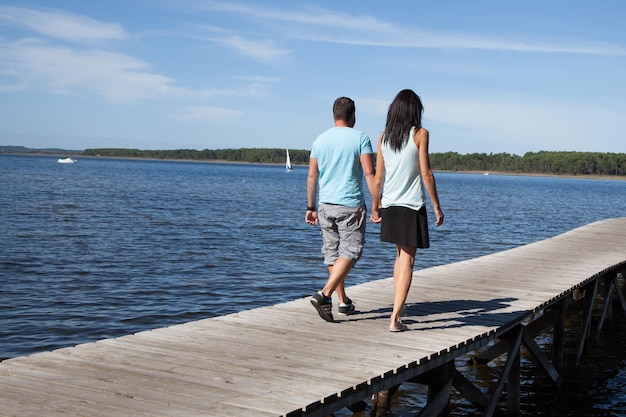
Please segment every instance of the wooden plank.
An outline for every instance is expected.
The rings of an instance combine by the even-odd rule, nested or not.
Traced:
[[[20,375],[19,379],[12,376],[2,377],[3,384],[61,395],[63,393],[75,402],[86,402],[102,407],[117,410],[127,408],[127,415],[131,415],[135,412],[149,412],[166,408],[176,411],[176,415],[194,415],[207,408],[210,404],[225,403],[252,410],[260,414],[268,412],[276,414],[276,410],[283,410],[292,401],[278,393],[266,392],[261,396],[256,398],[247,390],[232,382],[204,378],[154,372],[123,366],[101,365],[94,363],[70,361],[43,360],[30,366],[9,367]]]
[[[158,335],[152,332],[141,335],[143,340],[156,336],[153,342],[168,343],[172,346],[185,340],[185,349],[188,354],[194,351],[195,347],[201,348],[198,355],[206,355],[209,350],[216,351],[225,358],[239,354],[251,356],[262,354],[265,359],[270,360],[283,361],[288,360],[299,361],[302,366],[310,367],[312,361],[321,361],[327,358],[329,353],[324,350],[332,350],[337,356],[345,354],[350,355],[346,360],[355,362],[360,365],[365,360],[372,360],[374,365],[378,361],[383,361],[386,368],[394,357],[398,357],[398,351],[391,351],[392,344],[382,342],[378,344],[378,352],[384,352],[383,348],[388,347],[391,358],[376,357],[372,350],[364,348],[360,343],[353,343],[347,338],[344,342],[332,337],[325,337],[312,343],[309,335],[305,339],[296,333],[291,334],[275,334],[269,339],[262,337],[268,333],[257,328],[246,327],[245,334],[248,338],[244,343],[241,339],[241,332],[228,333],[225,329],[231,326],[216,323],[216,327],[194,332],[196,336],[195,341],[189,342],[177,335],[162,333]],[[419,350],[414,348],[398,350],[411,355],[414,359],[419,357]],[[324,371],[324,364],[320,363],[320,372]]]
[[[336,323],[327,323],[319,318],[307,297],[284,303],[78,346],[4,361],[0,365],[0,416],[115,416],[119,415],[154,416],[266,416],[291,415],[324,416],[357,401],[450,362],[469,351],[484,346],[498,336],[541,316],[544,307],[567,299],[573,290],[588,285],[604,274],[626,268],[626,218],[597,222],[549,239],[467,261],[415,271],[404,319],[411,330],[398,334],[387,332],[393,297],[393,279],[386,278],[347,288],[348,293],[357,303],[358,315],[337,317]],[[493,411],[493,399],[473,398]]]

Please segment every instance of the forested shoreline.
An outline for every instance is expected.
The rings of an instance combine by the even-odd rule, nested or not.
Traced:
[[[482,153],[460,154],[456,152],[430,153],[431,163],[434,170],[443,171],[477,171],[525,174],[619,176],[626,176],[626,153],[575,152],[541,151],[539,152],[528,152],[522,156],[506,153]],[[58,149],[31,149],[18,146],[0,146],[0,153],[26,153],[79,155],[97,157],[135,158],[201,161],[224,161],[231,162],[285,164],[286,150],[282,148],[253,148],[202,150],[187,149],[165,150],[147,150],[116,148],[94,148],[81,151],[65,151]],[[308,165],[310,150],[300,149],[289,149],[291,164],[296,165]]]
[[[83,155],[92,156],[121,157],[160,159],[209,161],[224,161],[235,162],[285,164],[286,159],[286,150],[282,148],[251,148],[204,150],[183,149],[171,150],[147,150],[112,148],[101,148],[99,149],[87,149],[83,151]],[[308,164],[310,150],[301,150],[289,149],[290,158],[292,165],[304,165]]]
[[[507,153],[489,154],[483,153],[461,154],[455,152],[433,153],[430,156],[433,169],[445,171],[480,171],[534,174],[577,175],[626,176],[626,154],[582,152],[555,152],[541,151],[536,153],[529,152],[522,156]],[[129,157],[159,159],[176,159],[206,161],[217,160],[236,162],[261,163],[285,163],[286,149],[274,148],[243,148],[241,149],[193,150],[189,149],[169,150],[105,149],[86,149],[82,154],[92,156]],[[308,165],[310,150],[289,149],[292,165]]]
[[[538,152],[529,152],[522,156],[505,153],[492,154],[478,153],[461,155],[455,152],[439,153],[431,153],[431,163],[434,170],[460,171],[480,171],[503,172],[533,174],[572,175],[626,176],[626,154],[612,153],[577,152],[555,152],[542,151]]]

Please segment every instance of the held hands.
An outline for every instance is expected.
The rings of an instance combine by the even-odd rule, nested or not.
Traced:
[[[372,211],[372,213],[370,217],[370,221],[373,223],[381,223],[382,219],[380,212],[378,208],[373,208]]]

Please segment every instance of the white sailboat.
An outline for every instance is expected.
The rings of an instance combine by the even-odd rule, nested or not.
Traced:
[[[292,171],[292,167],[290,159],[290,157],[288,149],[286,149],[286,170],[287,172],[291,172]]]

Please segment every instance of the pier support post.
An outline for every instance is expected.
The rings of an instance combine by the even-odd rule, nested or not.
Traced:
[[[565,331],[566,307],[565,302],[565,298],[563,298],[554,304],[553,311],[554,318],[552,348],[552,363],[559,375],[563,374],[564,353]]]
[[[607,275],[605,275],[603,281],[603,298],[604,298],[600,316],[597,324],[597,328],[595,340],[597,341],[600,337],[605,322],[608,318],[609,324],[612,319],[612,299],[613,293],[615,289],[615,282],[614,278]]]
[[[615,293],[618,301],[623,313],[626,314],[626,301],[620,287],[619,278],[619,274],[615,273],[614,276],[605,275],[603,283],[604,287],[604,301],[600,318],[597,327],[596,341],[598,340],[606,319],[611,320],[612,318],[613,294]]]
[[[624,279],[623,274],[626,273],[626,269],[623,273],[617,273],[615,277],[614,278],[615,290],[617,294],[623,314],[625,314],[626,316],[626,300],[621,288],[623,284]]]
[[[585,308],[580,337],[576,358],[576,366],[580,365],[581,360],[586,342],[588,339],[591,326],[592,315],[595,297],[596,297],[598,286],[598,277],[585,286],[584,289],[585,298],[589,297]]]
[[[428,372],[425,376],[428,386],[427,404],[418,415],[420,417],[448,417],[450,413],[450,397],[453,373],[455,369],[454,365],[454,361],[450,361]]]
[[[509,395],[509,404],[514,403],[519,404],[519,369],[520,351],[524,330],[524,326],[520,325],[508,332],[505,336],[510,338],[509,350],[507,355],[507,359],[495,389],[483,414],[486,417],[490,417],[494,415],[500,395],[504,389],[505,385],[509,387],[518,388],[517,394],[513,390]],[[508,412],[519,413],[519,406],[516,411],[509,409]],[[518,399],[511,398],[516,395]],[[517,377],[517,381],[512,380]]]
[[[397,391],[400,385],[396,385],[388,389],[384,390],[372,395],[371,410],[370,417],[384,417],[388,416],[391,406],[391,400],[393,396]]]
[[[516,349],[518,351],[510,352],[514,355],[508,358],[506,363],[511,362],[511,366],[506,385],[507,389],[507,415],[510,417],[519,417],[521,409],[520,398],[520,387],[521,383],[520,379],[521,375],[521,358],[520,349]]]

